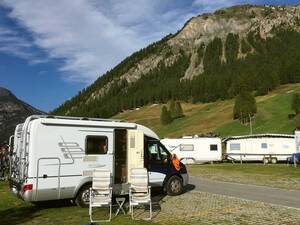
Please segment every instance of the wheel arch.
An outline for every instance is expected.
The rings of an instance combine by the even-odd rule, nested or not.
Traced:
[[[74,190],[73,197],[76,197],[81,189],[85,186],[88,185],[92,185],[92,178],[90,177],[86,177],[82,179],[78,184]]]
[[[168,181],[171,177],[176,176],[180,178],[183,183],[183,176],[182,178],[181,174],[177,173],[170,173],[172,174],[167,174],[167,175],[164,180],[163,183],[163,185],[162,186],[164,191],[166,191],[166,185]]]

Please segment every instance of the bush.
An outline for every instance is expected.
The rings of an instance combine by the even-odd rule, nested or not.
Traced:
[[[297,115],[293,114],[288,114],[288,119],[290,120],[292,119]]]
[[[298,93],[295,93],[293,96],[292,100],[292,104],[291,106],[294,111],[296,115],[300,112],[300,97]]]

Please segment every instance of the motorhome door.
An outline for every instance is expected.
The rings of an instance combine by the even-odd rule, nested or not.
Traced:
[[[128,166],[128,181],[130,184],[130,180],[131,170],[133,168],[144,168],[144,134],[142,131],[134,130],[128,130],[127,135],[127,146],[128,152],[127,156],[128,156],[127,160]]]
[[[41,201],[55,199],[59,199],[60,197],[60,167],[61,163],[59,158],[52,158],[48,157],[50,158],[42,158],[38,159],[37,164],[37,174],[36,185],[35,200],[37,201]]]

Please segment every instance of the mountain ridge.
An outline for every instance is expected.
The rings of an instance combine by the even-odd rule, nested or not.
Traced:
[[[80,92],[76,96],[53,111],[54,114],[80,116],[88,116],[109,117],[123,110],[150,103],[164,102],[170,99],[176,99],[185,101],[206,102],[224,98],[233,98],[246,84],[248,91],[255,91],[259,94],[265,94],[280,84],[297,82],[300,74],[297,70],[298,64],[294,58],[299,58],[288,54],[285,58],[292,58],[289,66],[280,53],[286,49],[287,52],[299,48],[300,33],[300,6],[262,6],[242,5],[218,10],[214,13],[207,13],[190,19],[185,24],[175,35],[171,34],[126,58],[121,63],[98,79],[90,86]],[[287,46],[286,42],[291,42],[292,46]],[[154,88],[148,88],[150,84]]]
[[[12,92],[5,88],[1,87],[0,88],[0,144],[1,144],[8,141],[9,136],[13,135],[16,124],[23,123],[26,118],[31,115],[36,114],[45,114],[45,113],[37,109],[25,102],[17,98]]]

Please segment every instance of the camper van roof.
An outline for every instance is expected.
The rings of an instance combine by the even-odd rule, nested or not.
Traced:
[[[244,139],[253,138],[267,138],[265,137],[270,138],[294,138],[294,135],[282,134],[255,134],[251,135],[238,136],[234,136],[228,137],[223,139],[222,142],[226,142],[230,140]]]
[[[141,125],[140,125],[133,123],[126,122],[121,120],[107,119],[95,118],[77,117],[55,116],[51,116],[43,115],[39,116],[35,115],[28,118],[26,119],[29,120],[40,119],[40,123],[47,125],[70,125],[96,127],[106,127],[121,128],[136,129],[136,128],[143,131],[145,135],[158,139],[160,138],[150,129]]]

